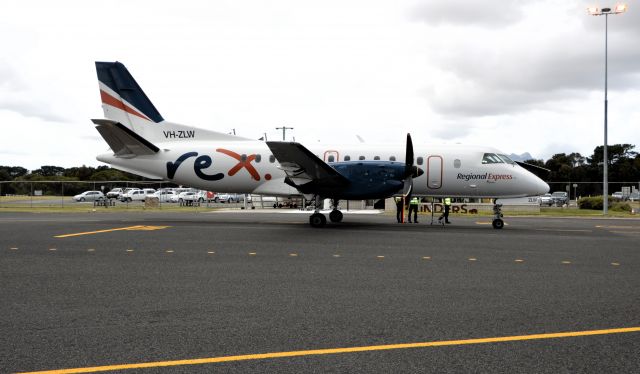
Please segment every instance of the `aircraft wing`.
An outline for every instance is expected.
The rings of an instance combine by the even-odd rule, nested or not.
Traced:
[[[275,142],[266,142],[268,146],[280,165],[279,168],[285,172],[287,176],[285,182],[292,186],[297,188],[304,193],[312,193],[318,189],[323,188],[340,188],[349,184],[349,180],[339,173],[333,168],[315,155],[301,144],[296,142]]]

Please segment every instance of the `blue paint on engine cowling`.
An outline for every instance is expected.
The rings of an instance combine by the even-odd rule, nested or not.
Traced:
[[[328,164],[350,181],[348,185],[338,190],[328,191],[320,194],[331,198],[357,200],[385,198],[391,196],[401,190],[404,184],[405,164],[400,162],[382,161],[352,161],[348,162],[337,162]]]

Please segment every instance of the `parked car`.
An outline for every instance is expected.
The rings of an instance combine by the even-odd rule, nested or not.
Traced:
[[[125,201],[131,202],[132,201],[144,201],[148,195],[152,195],[156,191],[152,189],[145,189],[141,190],[139,189],[135,189],[137,190],[132,190],[127,193],[124,195],[122,200]]]
[[[221,193],[216,196],[218,202],[224,203],[228,203],[243,202],[244,200],[244,195],[242,194]]]
[[[86,191],[82,193],[74,196],[73,199],[78,202],[91,201],[101,200],[105,198],[104,194],[100,191]]]
[[[629,200],[633,202],[634,201],[640,201],[640,192],[636,191],[637,192],[633,192],[628,196]]]
[[[182,192],[179,194],[174,194],[171,198],[171,202],[177,202],[181,203],[193,201],[197,200],[197,193],[193,191],[184,191],[186,192]]]
[[[555,203],[554,202],[550,193],[546,193],[546,194],[540,196],[540,205],[544,205],[551,206]]]
[[[125,191],[121,188],[114,188],[107,192],[106,197],[110,199],[116,199]]]
[[[125,188],[122,192],[118,197],[119,200],[124,202],[125,200],[126,202],[126,195],[127,195],[132,191],[139,190],[139,188]]]
[[[171,202],[171,198],[175,195],[176,195],[174,191],[170,190],[158,190],[152,195],[150,196],[157,197],[159,201],[159,202],[163,203],[167,202]]]
[[[615,200],[622,201],[627,200],[627,196],[626,198],[621,191],[617,191],[619,192],[615,192],[612,194],[612,198]]]
[[[557,206],[561,206],[565,204],[568,204],[569,200],[568,193],[566,192],[560,191],[556,191],[551,194],[551,197],[553,201],[553,204]]]

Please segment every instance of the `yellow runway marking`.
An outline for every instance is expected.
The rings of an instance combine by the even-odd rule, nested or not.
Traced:
[[[90,248],[86,250],[89,252],[93,252],[96,250],[92,248]]]
[[[30,372],[24,372],[20,374],[63,374],[80,373],[101,372],[121,370],[179,366],[190,365],[197,365],[217,363],[280,358],[324,355],[391,350],[423,348],[432,347],[466,345],[548,339],[565,338],[640,332],[640,327],[622,328],[580,331],[509,336],[455,340],[423,342],[369,346],[350,347],[308,350],[240,355],[178,360],[97,366],[93,367],[75,368]]]
[[[377,256],[378,259],[382,259],[386,256]]]
[[[254,252],[250,252],[249,254],[250,256],[254,256],[258,253]]]
[[[425,256],[421,258],[424,260],[429,260],[432,258],[429,256]]]
[[[295,253],[290,253],[289,256],[293,257],[297,257],[299,255]]]
[[[619,266],[620,264],[616,262],[612,262],[611,265],[615,266]]]
[[[55,251],[58,249],[54,248],[49,248],[49,251]]]
[[[520,259],[516,259],[515,262],[520,263],[524,262],[524,260]]]
[[[215,252],[213,251],[209,251],[206,253],[211,254],[215,254]]]
[[[167,250],[164,252],[169,253],[174,253],[174,250]]]
[[[89,235],[103,233],[119,231],[149,231],[165,229],[171,226],[150,226],[138,225],[136,226],[132,226],[119,228],[99,230],[95,231],[76,233],[66,234],[54,236],[56,238],[63,238],[79,236],[85,235]]]
[[[128,253],[135,251],[132,249],[127,249],[126,252],[130,252]]]
[[[569,261],[563,261],[560,263],[565,264],[571,264],[571,262]]]
[[[467,260],[472,261],[477,261],[477,259],[475,258],[470,258]]]
[[[12,247],[9,249],[14,250],[18,250],[18,248],[16,247]]]
[[[334,254],[333,257],[337,257],[336,258],[341,256],[338,254]]]

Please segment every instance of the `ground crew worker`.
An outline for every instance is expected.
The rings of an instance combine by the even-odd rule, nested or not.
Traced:
[[[401,197],[395,197],[395,201],[397,209],[397,221],[398,223],[402,223],[402,215],[404,207],[403,204],[403,198]]]
[[[410,201],[409,206],[408,220],[410,224],[411,222],[411,214],[413,211],[413,221],[414,223],[418,223],[417,216],[419,203],[419,199],[417,197],[413,197]]]
[[[451,223],[448,218],[451,205],[451,199],[448,197],[443,199],[445,200],[443,201],[444,205],[444,210],[443,214],[438,218],[439,223],[444,217],[446,225]]]

